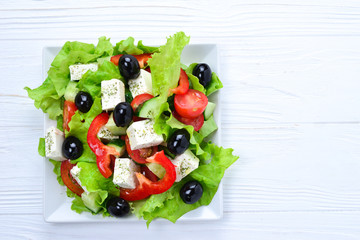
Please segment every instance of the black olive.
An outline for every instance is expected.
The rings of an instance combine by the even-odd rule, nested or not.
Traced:
[[[75,104],[76,106],[79,110],[80,111],[84,113],[88,112],[90,110],[93,103],[93,100],[90,94],[86,92],[81,91],[79,92],[78,92],[75,98]]]
[[[188,204],[192,204],[198,201],[201,197],[203,193],[203,189],[201,185],[198,181],[191,181],[184,184],[180,191],[180,196],[185,203]]]
[[[66,138],[63,143],[62,148],[63,155],[68,159],[73,160],[78,158],[82,155],[83,151],[83,145],[81,141],[77,138],[73,136],[70,136]]]
[[[207,64],[203,63],[200,63],[193,69],[192,74],[198,78],[200,83],[201,84],[205,87],[209,84],[211,80],[212,72],[210,68]]]
[[[185,152],[188,147],[189,147],[190,135],[187,130],[183,129],[178,129],[170,136],[167,143],[167,147],[171,153],[172,153],[175,155],[179,155]]]
[[[124,55],[120,57],[120,58],[118,66],[120,71],[120,74],[126,79],[133,79],[137,78],[140,74],[140,66],[137,59],[134,56],[130,55]]]
[[[128,214],[130,210],[130,208],[129,203],[125,200],[119,197],[114,197],[109,200],[107,204],[107,209],[110,214],[115,217],[122,217]]]
[[[118,104],[117,104],[113,112],[113,119],[117,127],[124,127],[128,125],[129,125],[132,120],[133,116],[133,110],[130,104],[126,102],[122,102]]]

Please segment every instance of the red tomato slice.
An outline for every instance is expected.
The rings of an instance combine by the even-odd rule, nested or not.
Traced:
[[[69,131],[70,129],[68,125],[72,117],[75,113],[77,110],[77,108],[74,102],[70,101],[66,101],[64,102],[63,113],[63,129]]]
[[[189,82],[188,77],[186,73],[183,69],[180,69],[180,75],[178,87],[175,88],[170,91],[174,93],[175,94],[184,94],[188,91],[189,87]]]
[[[182,117],[189,118],[194,118],[198,117],[202,114],[206,107],[208,103],[208,99],[207,99],[206,95],[199,91],[193,89],[189,89],[186,94],[176,94],[174,98],[174,105],[175,109]]]
[[[179,115],[176,111],[173,111],[172,114],[177,120],[187,125],[189,125],[193,126],[195,131],[199,131],[203,125],[204,123],[204,115],[202,114],[196,118],[192,119],[183,117]]]
[[[145,54],[136,55],[132,55],[138,60],[140,68],[144,68],[144,67],[147,63],[148,59],[151,58],[151,54],[149,53],[143,53]],[[124,54],[120,54],[118,55],[112,56],[110,61],[114,63],[116,65],[118,65],[120,57]]]
[[[81,195],[84,191],[72,176],[71,177],[70,170],[77,164],[71,164],[69,159],[61,163],[61,177],[65,185],[74,193],[79,196],[81,196]]]
[[[158,177],[146,166],[141,166],[140,170],[141,170],[140,172],[147,178],[151,181],[154,182],[158,181]]]
[[[133,99],[131,103],[131,107],[132,107],[134,112],[136,112],[137,108],[142,104],[148,100],[153,98],[153,96],[152,95],[147,93],[143,93],[143,94],[138,95]]]
[[[129,156],[136,162],[141,164],[145,164],[147,158],[153,155],[158,151],[158,147],[156,146],[151,147],[147,148],[144,148],[136,150],[131,150],[131,149],[128,136],[126,134],[125,139],[126,149]]]

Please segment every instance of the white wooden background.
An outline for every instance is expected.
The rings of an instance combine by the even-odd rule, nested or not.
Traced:
[[[329,239],[340,240],[360,239],[360,2],[344,0],[329,1],[297,0],[169,1],[52,1],[0,0],[0,134],[0,239],[135,239],[156,239],[164,237],[174,239]],[[33,102],[27,98],[24,86],[37,87],[41,82],[42,47],[50,45],[61,45],[67,40],[96,41],[97,37],[104,35],[111,37],[114,43],[130,35],[149,44],[162,44],[166,36],[181,30],[191,35],[191,43],[217,43],[220,49],[221,78],[225,86],[222,92],[222,137],[224,146],[233,148],[242,158],[228,170],[224,179],[224,219],[217,221],[193,223],[178,223],[152,224],[148,231],[144,224],[48,224],[43,221],[42,210],[43,167],[42,158],[37,155],[37,142],[43,131],[43,115],[33,107]]]

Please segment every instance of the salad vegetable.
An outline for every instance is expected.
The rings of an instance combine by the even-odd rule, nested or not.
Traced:
[[[155,218],[165,218],[174,222],[184,214],[201,206],[210,204],[217,190],[226,169],[239,158],[232,154],[233,149],[225,149],[205,140],[218,128],[212,116],[216,105],[208,100],[208,96],[224,86],[207,63],[194,63],[187,67],[180,62],[181,52],[191,39],[182,32],[178,32],[167,39],[167,43],[159,47],[146,46],[140,41],[135,45],[134,38],[130,37],[113,46],[108,38],[100,37],[97,45],[78,42],[66,42],[53,61],[43,84],[35,89],[25,88],[32,99],[36,108],[41,108],[57,125],[46,130],[45,137],[40,139],[38,150],[40,155],[47,157],[53,166],[59,184],[67,186],[67,195],[73,198],[71,209],[79,213],[86,212],[107,216],[122,217],[131,213],[146,220],[148,225]]]

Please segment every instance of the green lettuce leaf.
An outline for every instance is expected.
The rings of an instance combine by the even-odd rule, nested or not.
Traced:
[[[62,114],[62,108],[64,99],[63,97],[67,85],[70,80],[70,75],[69,66],[76,63],[87,63],[96,61],[97,58],[102,57],[109,56],[113,53],[113,48],[109,40],[104,37],[100,37],[99,42],[96,48],[93,44],[82,43],[77,41],[73,42],[66,42],[58,54],[54,59],[48,72],[48,76],[41,86],[32,90],[28,87],[25,87],[30,98],[34,100],[34,104],[36,108],[41,108],[44,113],[48,113],[50,119],[56,120],[56,118]]]
[[[206,87],[206,95],[208,96],[215,92],[223,87],[223,85],[222,83],[215,72],[212,72],[212,77],[210,82]]]
[[[103,36],[98,39],[98,43],[95,49],[94,55],[95,53],[96,57],[97,58],[112,56],[114,51],[113,46],[110,41],[110,38],[107,39],[105,36]]]
[[[158,51],[159,48],[157,47],[144,46],[141,40],[139,41],[138,42],[137,46],[135,46],[134,41],[135,41],[133,37],[129,37],[125,40],[121,40],[123,41],[118,42],[114,48],[114,55],[122,54],[126,54],[139,55],[145,53],[152,53]]]
[[[204,138],[205,138],[218,129],[217,125],[213,117],[213,115],[211,115],[211,116],[208,120],[204,121],[204,123],[199,132],[202,136]]]
[[[203,85],[201,85],[198,78],[193,75],[192,74],[193,69],[195,68],[198,63],[192,63],[187,69],[186,67],[186,72],[188,76],[193,89],[197,90],[202,92],[208,96],[215,92],[223,87],[223,85],[222,83],[215,72],[212,72],[212,77],[210,82],[204,89]]]
[[[141,50],[145,53],[152,53],[157,52],[159,51],[159,47],[146,46],[144,45],[143,44],[141,39],[139,42],[138,40],[137,48]]]
[[[207,165],[205,161],[201,161],[200,166],[180,182],[175,184],[167,191],[161,194],[153,195],[146,201],[141,201],[133,203],[133,211],[138,217],[142,217],[147,220],[148,226],[152,220],[156,218],[165,218],[175,223],[177,219],[186,213],[201,206],[210,204],[216,192],[226,169],[234,163],[239,157],[232,155],[233,149],[225,149],[214,144],[209,143],[203,148],[213,157]],[[187,182],[193,180],[197,180],[203,186],[203,194],[199,201],[193,204],[185,204],[182,200],[179,193],[182,186]]]
[[[57,116],[61,115],[63,112],[62,108],[64,99],[61,97],[59,97],[53,84],[49,76],[43,83],[42,85],[37,88],[33,89],[28,88],[30,87],[26,87],[23,89],[27,90],[28,94],[29,97],[34,100],[34,104],[37,109],[41,108],[42,109],[44,113],[48,113],[50,119],[51,119],[55,120]]]
[[[43,157],[45,157],[45,138],[39,138],[38,151],[39,155]]]
[[[96,72],[88,71],[82,78],[78,83],[77,88],[81,91],[85,91],[89,93],[93,98],[97,97],[101,98],[101,81],[105,80],[118,79],[123,79],[120,75],[118,67],[111,62],[107,61],[104,61],[99,67],[97,71]]]
[[[188,74],[189,81],[191,85],[190,88],[197,90],[205,94],[206,94],[206,91],[204,87],[199,81],[199,79],[192,74],[193,69],[196,67],[197,63],[192,63],[186,70],[187,76]]]
[[[83,212],[89,212],[94,215],[95,215],[102,211],[104,216],[108,216],[110,215],[107,211],[106,204],[106,200],[108,196],[108,192],[106,191],[96,191],[98,192],[83,193],[80,197],[76,195],[74,195],[75,199],[72,202],[71,209],[79,214]]]
[[[90,192],[95,192],[103,190],[105,190],[110,193],[110,194],[115,196],[119,196],[119,190],[112,180],[113,180],[112,177],[109,178],[105,178],[99,171],[96,163],[79,162],[77,165],[81,170],[79,175],[79,179],[82,185],[83,186]]]
[[[56,174],[58,183],[63,186],[64,186],[63,179],[62,181],[61,174],[61,161],[57,161],[50,159],[49,160],[54,166],[53,172]]]
[[[66,193],[69,198],[73,198],[77,195],[76,194],[72,192],[69,188],[66,188]]]
[[[79,162],[96,162],[96,156],[91,150],[87,143],[87,133],[90,126],[94,118],[102,112],[101,102],[100,98],[95,98],[92,106],[88,113],[83,113],[77,110],[69,123],[70,132],[65,131],[65,135],[66,137],[70,136],[74,136],[78,138],[82,142],[83,146],[83,154],[77,159],[72,161],[72,163]]]
[[[80,213],[84,212],[88,212],[92,213],[92,211],[86,207],[84,203],[81,198],[82,197],[80,197],[76,195],[75,194],[75,198],[72,202],[71,209],[72,210],[80,214]]]
[[[56,117],[57,124],[57,128],[61,131],[63,132],[63,114],[60,115]]]
[[[109,216],[106,207],[106,199],[108,198],[109,194],[113,196],[119,196],[120,194],[118,187],[113,183],[112,177],[108,178],[103,177],[99,171],[96,163],[80,162],[76,165],[81,169],[79,176],[79,179],[82,185],[86,188],[89,193],[83,193],[82,197],[75,196],[75,199],[73,200],[71,209],[79,213],[84,212],[92,212],[90,213],[95,214],[102,210],[104,216]]]
[[[151,69],[152,83],[152,90],[154,96],[161,95],[167,97],[169,93],[169,89],[175,88],[177,86],[180,74],[180,59],[183,48],[189,43],[190,38],[186,36],[183,32],[179,32],[167,39],[167,43],[159,48],[159,53],[154,53],[148,61],[148,63]]]

